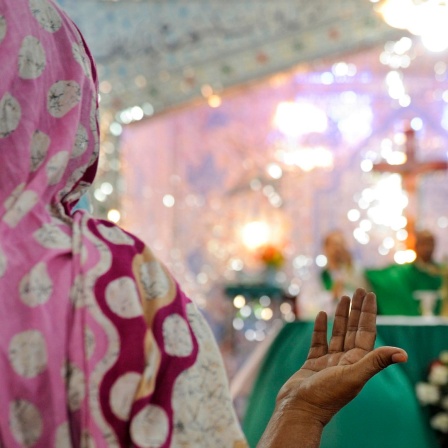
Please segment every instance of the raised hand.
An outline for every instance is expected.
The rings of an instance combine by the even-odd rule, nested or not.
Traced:
[[[293,375],[284,385],[278,394],[276,410],[258,447],[319,447],[320,437],[323,428],[337,412],[357,395],[369,379],[382,370],[392,364],[407,361],[407,355],[402,349],[391,347],[374,348],[376,336],[376,318],[377,312],[375,295],[359,288],[353,296],[352,302],[347,296],[343,296],[336,309],[331,341],[327,343],[327,316],[323,311],[316,317],[310,350],[307,359],[300,370]],[[283,434],[279,433],[281,427]]]

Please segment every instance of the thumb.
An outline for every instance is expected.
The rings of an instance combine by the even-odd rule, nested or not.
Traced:
[[[356,368],[359,379],[366,382],[375,375],[392,364],[406,362],[408,358],[407,352],[397,347],[383,346],[372,351],[352,366]]]

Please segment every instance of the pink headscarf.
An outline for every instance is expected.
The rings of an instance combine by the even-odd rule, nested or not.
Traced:
[[[97,80],[94,62],[77,28],[51,0],[0,0],[0,404],[0,447],[181,447],[242,447],[246,445],[232,408],[221,360],[211,333],[193,303],[184,296],[165,268],[142,242],[109,222],[94,219],[84,212],[71,213],[72,207],[92,181],[96,170],[99,138],[97,120]]]

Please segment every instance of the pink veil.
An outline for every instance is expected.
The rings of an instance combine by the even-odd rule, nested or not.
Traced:
[[[184,296],[166,269],[142,242],[109,222],[97,220],[80,210],[71,215],[72,207],[92,181],[96,170],[99,142],[97,118],[97,82],[94,62],[76,26],[51,0],[0,0],[0,372],[0,447],[117,447],[121,446],[154,447],[182,446],[245,447],[244,438],[235,417],[220,356],[208,328],[193,303]]]

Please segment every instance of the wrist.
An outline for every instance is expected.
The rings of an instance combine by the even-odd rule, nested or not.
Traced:
[[[319,448],[324,425],[320,417],[304,408],[290,405],[287,400],[278,400],[276,407],[262,438],[256,448]]]
[[[339,409],[335,404],[333,400],[329,400],[326,394],[321,395],[319,391],[314,391],[309,397],[309,390],[298,389],[287,382],[280,390],[277,396],[275,409],[291,418],[298,415],[302,420],[306,420],[308,425],[319,426],[323,428],[331,419],[336,414]],[[315,403],[322,403],[320,406]],[[324,407],[323,403],[328,403]]]
[[[314,406],[306,401],[290,397],[278,397],[276,404],[276,412],[279,412],[283,417],[289,421],[299,420],[313,427],[322,429],[331,419],[332,413],[327,410]]]

